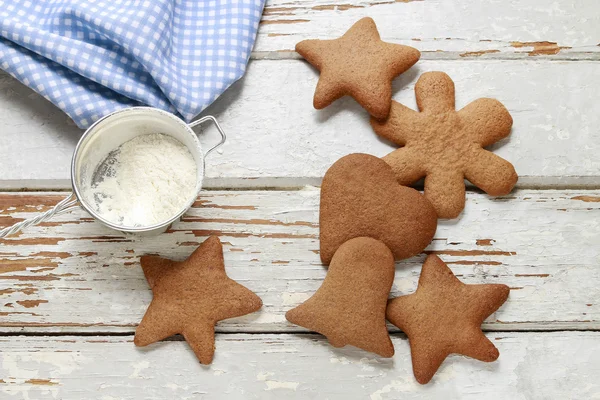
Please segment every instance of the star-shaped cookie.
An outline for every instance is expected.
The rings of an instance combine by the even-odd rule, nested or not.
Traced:
[[[217,237],[211,236],[195,250],[189,258],[181,263],[153,256],[145,256],[140,259],[144,274],[153,292],[153,299],[135,333],[134,343],[138,346],[145,346],[176,334],[182,334],[202,364],[211,364],[214,353],[214,325],[221,320],[241,316],[258,310],[262,305],[261,299],[248,289],[232,280],[226,275],[221,242]]]
[[[382,42],[373,19],[366,17],[355,23],[342,37],[332,40],[305,40],[298,43],[294,49],[321,72],[314,97],[313,104],[316,109],[322,109],[344,95],[350,95],[375,118],[384,119],[389,114],[392,94],[392,80],[397,76],[407,70],[419,60],[420,52],[412,47]]]
[[[414,376],[421,385],[429,382],[446,357],[454,353],[465,355],[482,361],[489,362],[496,360],[499,355],[498,350],[482,332],[480,326],[484,320],[499,308],[507,299],[509,292],[508,286],[500,284],[464,284],[458,280],[444,262],[437,256],[429,255],[424,263],[416,292],[410,295],[398,297],[389,301],[386,314],[387,319],[406,333],[410,343]]]
[[[512,164],[484,148],[509,135],[513,121],[507,109],[497,100],[486,98],[477,99],[459,111],[455,111],[455,91],[453,81],[444,72],[430,72],[422,74],[415,86],[417,103],[420,113],[393,101],[389,117],[384,122],[371,118],[371,125],[377,134],[403,147],[387,155],[383,159],[392,167],[400,185],[410,185],[425,176],[425,195],[432,203],[440,218],[456,218],[463,209],[465,202],[465,178],[488,194],[496,196],[508,194],[517,182],[518,177]]]

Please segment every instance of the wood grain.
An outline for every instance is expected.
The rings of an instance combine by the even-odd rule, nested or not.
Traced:
[[[341,156],[354,152],[362,152],[383,156],[394,148],[377,137],[369,126],[367,113],[350,98],[339,100],[325,110],[317,111],[312,108],[312,98],[318,75],[309,65],[301,61],[251,61],[246,77],[221,96],[206,112],[217,117],[228,134],[229,140],[222,149],[208,157],[206,186],[216,188],[247,187],[296,187],[308,184],[317,185],[328,167]],[[600,131],[596,128],[600,122],[600,103],[595,101],[600,80],[595,62],[485,61],[421,61],[394,83],[395,99],[415,108],[414,85],[420,73],[432,70],[446,71],[456,83],[458,108],[480,97],[495,97],[504,103],[511,112],[515,121],[512,136],[493,147],[497,154],[514,163],[520,178],[518,185],[522,187],[598,187],[600,183]],[[13,79],[0,74],[0,124],[2,132],[0,150],[0,188],[69,188],[70,158],[80,133],[60,111]],[[202,142],[209,148],[219,135],[211,130],[201,135]]]
[[[83,211],[65,215],[0,243],[0,399],[262,398],[320,398],[421,399],[462,399],[599,398],[600,332],[539,332],[543,330],[600,330],[600,217],[600,190],[521,190],[505,198],[494,199],[470,192],[465,213],[458,221],[442,223],[428,252],[437,252],[465,282],[502,282],[512,287],[509,301],[483,325],[490,337],[502,353],[497,363],[485,364],[459,357],[450,357],[430,386],[418,386],[412,376],[407,342],[401,333],[392,333],[397,355],[388,361],[352,348],[332,349],[323,338],[286,323],[283,314],[317,290],[325,274],[318,255],[318,189],[297,191],[234,191],[205,193],[184,220],[160,237],[139,239],[122,236],[95,223]],[[421,61],[394,84],[395,99],[414,108],[413,86],[422,71],[443,70],[456,81],[459,107],[479,97],[496,97],[508,107],[516,121],[511,138],[493,149],[518,167],[520,188],[600,189],[600,107],[597,102],[600,20],[596,0],[551,3],[541,0],[468,1],[416,0],[268,0],[246,77],[227,91],[206,113],[216,115],[231,139],[221,152],[208,158],[205,186],[215,188],[293,188],[318,184],[327,167],[342,155],[359,151],[383,156],[392,148],[372,134],[365,112],[347,98],[318,113],[311,106],[317,75],[292,49],[302,39],[337,37],[362,16],[373,16],[384,40],[412,46],[422,51]],[[133,347],[131,335],[152,296],[137,263],[141,254],[157,254],[183,260],[209,234],[218,233],[224,242],[228,274],[260,294],[266,304],[260,313],[219,324],[215,364],[202,368],[181,338],[140,349]],[[69,189],[69,160],[81,132],[61,111],[0,70],[0,189]],[[0,227],[30,217],[56,203],[65,193],[0,193]],[[423,255],[398,264],[393,295],[408,293],[415,288]],[[200,136],[208,148],[217,139],[216,131]]]
[[[0,337],[0,396],[4,399],[77,399],[87,398],[110,399],[223,399],[335,399],[364,398],[373,400],[392,399],[471,399],[475,400],[576,399],[593,399],[600,391],[600,384],[596,378],[600,373],[600,332],[541,332],[535,333],[489,333],[489,337],[500,350],[500,359],[493,363],[484,363],[458,356],[451,356],[444,363],[430,384],[421,386],[413,379],[407,340],[401,334],[392,337],[397,354],[391,359],[383,359],[351,347],[335,350],[321,337],[314,335],[275,335],[217,334],[215,359],[211,366],[200,366],[185,341],[160,342],[143,349],[134,348],[131,337]]]
[[[475,3],[467,0],[455,0],[450,2],[441,0],[414,1],[374,0],[346,0],[339,2],[328,0],[272,0],[267,2],[254,51],[280,51],[293,50],[296,42],[310,38],[328,39],[340,36],[356,21],[365,16],[371,16],[377,23],[381,36],[385,40],[415,47],[424,52],[424,58],[435,55],[447,58],[476,57],[511,58],[515,56],[560,58],[567,57],[580,58],[592,55],[597,60],[600,50],[597,45],[600,40],[600,17],[595,0],[549,3],[542,0],[490,0]]]
[[[228,274],[261,296],[265,305],[259,313],[219,323],[218,330],[222,332],[296,332],[304,330],[285,322],[285,312],[306,299],[319,287],[326,273],[318,254],[318,188],[297,191],[243,191],[205,192],[191,211],[165,234],[148,238],[125,237],[94,222],[82,211],[63,215],[44,225],[30,228],[18,236],[0,240],[0,332],[133,332],[152,296],[139,266],[139,255],[156,254],[175,259],[185,259],[207,235],[216,234],[223,240]],[[491,198],[484,194],[469,193],[465,212],[459,220],[440,223],[434,240],[425,252],[438,254],[463,281],[470,283],[505,283],[512,289],[507,303],[484,324],[485,329],[500,331],[517,330],[600,329],[600,249],[598,242],[600,229],[600,191],[519,190],[509,197]],[[60,199],[61,195],[33,193],[0,195],[0,220],[4,224],[34,215]],[[407,294],[415,289],[424,255],[398,263],[392,295]]]

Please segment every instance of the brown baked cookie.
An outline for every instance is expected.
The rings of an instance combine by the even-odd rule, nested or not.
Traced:
[[[465,192],[464,177],[488,194],[496,196],[508,194],[517,182],[518,177],[511,163],[482,148],[492,144],[509,135],[513,120],[506,108],[497,100],[486,98],[477,99],[459,111],[455,111],[455,93],[453,81],[444,72],[430,72],[422,74],[415,86],[417,105],[421,112],[417,112],[394,101],[387,121],[371,120],[371,124],[377,134],[403,147],[387,155],[384,159],[393,169],[400,184],[409,185],[425,176],[425,195],[432,203],[440,218],[456,218],[463,209],[465,202]]]
[[[429,255],[424,263],[416,292],[410,295],[398,297],[389,301],[386,316],[388,320],[406,333],[410,343],[414,376],[421,385],[429,382],[445,358],[452,353],[462,354],[488,363],[495,360],[500,356],[498,350],[482,332],[480,326],[484,320],[498,309],[506,300],[509,294],[509,287],[502,284],[476,284],[466,285],[459,281],[443,261],[435,255]]]
[[[431,204],[416,190],[398,184],[390,166],[375,156],[357,153],[343,157],[333,164],[326,173],[322,183],[320,205],[320,256],[324,264],[328,265],[338,247],[350,239],[363,236],[381,240],[390,248],[396,259],[404,259],[420,253],[431,242],[437,226],[437,215]]]
[[[305,40],[298,43],[294,49],[321,72],[315,93],[313,104],[316,109],[322,109],[344,95],[350,95],[375,118],[383,119],[387,117],[390,109],[392,93],[392,80],[397,76],[407,70],[419,60],[420,52],[412,47],[382,42],[373,19],[366,17],[357,22],[340,38],[333,40]]]
[[[342,347],[349,344],[385,357],[393,357],[394,349],[386,328],[385,315],[387,299],[393,283],[395,268],[393,255],[383,242],[371,238],[362,237],[349,240],[340,247],[333,258],[325,279],[315,294],[302,304],[286,313],[286,319],[295,324],[325,335],[333,347]]]
[[[214,325],[221,320],[241,316],[258,310],[262,305],[261,299],[248,289],[232,280],[226,275],[221,242],[216,236],[211,236],[195,250],[187,260],[179,262],[152,256],[145,256],[140,259],[144,274],[153,292],[153,299],[135,333],[134,342],[136,346],[145,346],[176,334],[182,334],[202,364],[211,364],[214,352]]]

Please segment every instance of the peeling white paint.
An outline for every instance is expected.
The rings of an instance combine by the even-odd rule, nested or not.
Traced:
[[[211,106],[211,113],[217,117],[225,130],[232,133],[223,154],[214,153],[207,162],[206,185],[231,188],[236,186],[283,187],[317,185],[329,166],[346,153],[361,152],[382,156],[394,148],[373,133],[365,113],[351,98],[340,99],[324,110],[316,111],[311,107],[317,75],[306,63],[296,60],[250,61],[243,84],[235,84]],[[596,156],[600,151],[600,131],[594,128],[600,123],[600,103],[593,101],[597,94],[594,89],[600,85],[596,61],[546,62],[525,55],[525,60],[504,61],[479,59],[457,60],[422,60],[413,68],[394,81],[394,99],[415,108],[414,86],[420,72],[438,70],[447,72],[455,82],[458,109],[480,97],[496,97],[509,109],[515,120],[511,137],[494,146],[494,152],[513,163],[521,178],[518,184],[538,184],[576,182],[581,176],[600,184],[600,160]],[[70,158],[80,132],[55,120],[61,112],[40,99],[31,106],[31,102],[11,102],[0,98],[0,120],[6,145],[0,146],[1,181],[14,188],[15,181],[27,182],[35,187],[35,183],[62,182],[67,189],[70,176]],[[423,50],[427,46],[435,46],[434,50],[451,43],[479,48],[500,46],[498,42],[482,42],[473,40],[429,40],[410,43]],[[336,19],[335,29],[342,32],[356,20],[352,15],[365,12],[360,9],[342,12],[343,23]],[[398,21],[388,18],[404,16],[412,20],[415,15],[402,13],[382,15],[381,24],[391,23],[388,33],[397,32]],[[0,91],[9,87],[20,93],[30,92],[14,79],[0,80]],[[440,7],[439,3],[411,2],[391,7]],[[298,29],[299,24],[266,24],[260,29]],[[319,18],[310,26],[331,29],[333,25],[317,23],[328,20]],[[440,26],[440,38],[451,37],[444,26]],[[284,39],[292,41],[291,50],[299,38],[297,33]],[[281,106],[264,108],[275,99],[281,99]],[[208,129],[205,137],[216,138],[216,131]],[[567,108],[567,112],[558,112],[560,104]],[[312,10],[308,9],[310,15],[325,15]],[[553,76],[551,85],[542,77]],[[310,31],[310,37],[318,37],[317,32]],[[598,52],[600,47],[594,45],[591,50]],[[578,9],[566,14],[578,15]],[[528,14],[521,10],[519,19]],[[410,37],[404,32],[403,41]],[[310,193],[311,189],[298,194]]]
[[[306,293],[294,293],[286,292],[281,294],[282,300],[282,305],[285,306],[296,306],[302,303],[308,299],[311,295],[312,294]]]
[[[319,190],[319,187],[311,185],[305,185],[299,190],[302,192]]]
[[[402,381],[398,380],[393,380],[388,384],[377,390],[370,395],[370,400],[382,400],[385,398],[394,398],[395,396],[386,397],[382,397],[382,395],[389,394],[393,391],[400,392],[415,391],[419,391],[419,385],[414,379],[411,381],[407,379]]]
[[[71,336],[66,344],[55,337],[0,337],[1,358],[8,358],[0,363],[0,377],[14,377],[0,385],[0,399],[12,394],[17,398],[35,400],[49,398],[76,400],[84,398],[195,398],[218,399],[225,395],[229,398],[247,398],[249,393],[260,393],[260,399],[276,400],[286,396],[291,398],[340,399],[355,398],[418,400],[425,398],[457,398],[469,400],[494,399],[559,398],[592,399],[600,392],[600,382],[589,378],[600,375],[600,332],[562,332],[487,333],[499,349],[501,358],[496,362],[484,363],[464,357],[450,356],[429,385],[419,385],[413,377],[409,349],[406,339],[395,335],[391,338],[397,352],[391,360],[374,356],[365,357],[363,352],[355,348],[333,349],[320,335],[242,334],[217,335],[217,354],[210,367],[200,365],[184,342],[166,342],[147,350],[137,349],[130,340],[112,336],[95,338]],[[302,349],[300,353],[283,357],[279,354],[263,351],[274,347],[290,347]],[[52,366],[34,361],[37,353],[56,354],[56,365]],[[131,376],[133,365],[142,365],[142,361],[150,364],[141,374],[152,378],[143,381]],[[50,386],[24,383],[29,378],[48,378],[59,384]],[[62,354],[85,353],[86,359],[62,358]],[[568,385],[556,376],[564,376],[564,371],[569,371]],[[21,358],[27,348],[33,359]],[[72,372],[67,375],[58,374],[59,370]],[[214,374],[215,370],[228,371],[223,374]],[[374,370],[364,372],[365,365]]]
[[[17,396],[25,400],[37,400],[40,394],[56,399],[59,393],[61,377],[67,377],[86,364],[89,360],[78,353],[72,352],[53,352],[41,351],[8,353],[3,351],[0,356],[2,376],[14,378],[7,384],[0,384],[0,391],[8,395]],[[50,385],[28,383],[32,380],[38,380],[51,381]]]
[[[463,357],[449,357],[430,385],[420,386],[413,380],[407,341],[393,337],[397,355],[390,361],[368,356],[356,348],[332,349],[322,337],[313,335],[217,335],[217,355],[210,369],[199,365],[184,342],[166,342],[142,352],[122,338],[105,337],[95,344],[76,336],[64,342],[54,337],[0,337],[0,396],[23,399],[140,398],[220,398],[247,398],[250,393],[261,393],[261,398],[348,398],[348,394],[376,399],[459,398],[473,400],[522,397],[600,399],[600,386],[592,377],[600,376],[600,335],[596,332],[488,333],[501,350],[500,360],[486,365]],[[525,185],[600,184],[600,164],[600,103],[594,101],[600,77],[597,73],[599,25],[596,0],[583,0],[576,4],[530,0],[490,1],[480,8],[468,0],[374,4],[360,0],[347,0],[348,9],[321,1],[295,2],[271,0],[265,21],[299,20],[304,22],[261,24],[255,51],[291,50],[300,39],[336,37],[365,13],[374,17],[384,40],[415,46],[424,52],[422,61],[394,83],[395,99],[415,108],[413,84],[423,70],[444,70],[456,81],[458,107],[478,97],[496,97],[510,109],[515,121],[513,134],[494,151],[514,163]],[[265,305],[260,313],[220,322],[218,330],[255,332],[302,329],[285,322],[285,311],[308,298],[318,287],[326,272],[318,257],[318,228],[287,223],[318,221],[318,189],[309,185],[296,192],[267,193],[239,192],[211,193],[211,202],[219,206],[253,206],[257,209],[201,208],[190,211],[191,217],[237,221],[272,220],[279,225],[244,222],[177,222],[174,233],[122,243],[80,238],[115,234],[95,223],[77,224],[84,212],[56,217],[67,225],[29,228],[19,239],[65,238],[57,244],[27,245],[5,242],[0,251],[25,257],[38,252],[68,252],[67,258],[48,257],[59,265],[50,272],[17,271],[0,276],[0,284],[13,288],[15,280],[3,280],[4,275],[59,276],[57,280],[24,282],[34,293],[13,292],[2,295],[3,304],[32,299],[48,300],[32,314],[12,314],[0,304],[6,331],[56,332],[133,331],[152,296],[138,266],[123,267],[126,262],[136,262],[139,255],[152,252],[183,260],[193,247],[178,244],[201,241],[191,230],[213,230],[242,251],[225,253],[228,274],[261,295]],[[519,191],[509,202],[470,192],[464,215],[459,220],[440,224],[435,241],[429,251],[497,251],[517,254],[441,254],[463,281],[471,283],[498,282],[513,286],[508,303],[485,323],[488,329],[583,329],[600,327],[600,271],[598,203],[569,200],[577,196],[600,196],[600,191]],[[302,61],[252,61],[245,79],[222,96],[211,108],[231,138],[208,162],[207,185],[293,187],[306,184],[317,185],[326,169],[340,156],[359,151],[382,156],[392,148],[372,134],[365,112],[349,99],[340,100],[324,111],[311,109],[317,74]],[[0,187],[68,187],[71,152],[81,133],[64,114],[15,80],[0,72],[0,124],[4,142],[0,149]],[[410,292],[416,285],[422,256],[398,264],[394,292]],[[527,55],[535,46],[513,47],[511,41],[551,41],[574,48],[536,59]],[[44,207],[34,204],[26,213],[9,206],[0,214],[27,219]],[[463,52],[500,50],[463,61]],[[49,380],[57,385],[26,384],[29,379]],[[493,246],[477,246],[475,240],[494,238]],[[574,57],[578,62],[547,62],[544,57],[556,59]],[[272,260],[289,262],[273,269]],[[279,57],[295,57],[294,53],[278,52]],[[98,252],[90,257],[76,255],[80,252]],[[283,99],[277,107],[272,107],[272,98]],[[562,378],[568,370],[568,385]]]
[[[259,372],[256,377],[257,380],[260,381],[266,381],[268,377],[272,376],[275,374],[271,372]]]
[[[140,372],[148,368],[150,365],[148,361],[142,361],[138,362],[132,363],[133,372],[129,376],[130,379],[141,379],[145,378],[144,376],[140,375]]]
[[[296,391],[296,390],[300,383],[298,382],[293,382],[279,381],[268,379],[270,377],[274,376],[275,374],[271,372],[260,372],[256,377],[257,381],[262,381],[265,383],[267,391],[278,389],[286,389]]]
[[[413,277],[403,277],[405,278],[396,279],[394,282],[394,289],[400,294],[409,294],[415,291],[416,289],[416,282]]]
[[[254,320],[254,322],[262,324],[277,324],[286,323],[285,316],[280,314],[274,314],[261,312]]]
[[[29,228],[18,237],[3,243],[2,253],[20,255],[16,259],[47,251],[47,256],[35,255],[41,265],[0,275],[0,284],[11,288],[16,282],[8,278],[12,275],[25,277],[23,290],[2,294],[2,321],[12,325],[4,330],[94,331],[98,329],[131,332],[143,315],[152,296],[140,267],[123,268],[124,263],[136,263],[141,254],[156,253],[174,259],[185,259],[203,238],[192,234],[201,230],[219,232],[221,240],[245,251],[225,251],[227,274],[260,295],[265,305],[259,312],[219,322],[216,331],[305,331],[285,320],[286,312],[312,295],[322,283],[327,271],[321,264],[318,252],[318,215],[319,191],[311,191],[309,197],[299,196],[297,191],[210,191],[201,200],[212,207],[192,208],[184,220],[173,225],[173,232],[156,237],[126,238],[121,243],[118,235],[94,222],[78,223],[86,214],[82,210],[60,216],[63,225]],[[600,248],[596,245],[600,232],[600,203],[588,200],[600,197],[600,190],[518,190],[506,198],[495,199],[483,194],[468,192],[466,209],[459,219],[451,222],[440,221],[434,242],[426,250],[437,252],[465,283],[504,283],[513,288],[506,304],[486,322],[485,329],[576,329],[600,327],[600,279]],[[391,296],[411,293],[416,286],[424,256],[419,256],[398,263]],[[26,314],[15,314],[15,309],[3,305],[31,299],[48,301]],[[21,244],[21,240],[36,242],[47,238],[64,238],[56,244]],[[58,265],[55,269],[39,272],[49,260]],[[19,213],[20,219],[37,215],[34,210]],[[275,214],[290,209],[304,209],[293,214]],[[280,347],[273,346],[266,351],[283,352]],[[0,216],[12,216],[11,212],[4,212]]]
[[[283,382],[270,380],[266,380],[265,383],[267,387],[266,390],[268,391],[278,389],[286,389],[296,391],[299,385],[299,382]]]
[[[329,39],[341,36],[356,20],[367,15],[375,19],[382,38],[391,42],[414,46],[422,51],[457,52],[492,50],[499,52],[487,56],[506,57],[517,55],[526,50],[530,51],[533,47],[512,47],[512,42],[555,41],[560,45],[574,48],[561,50],[567,53],[587,50],[597,53],[597,21],[593,0],[581,1],[575,9],[567,3],[559,2],[548,3],[541,0],[517,1],[487,1],[484,7],[473,7],[473,3],[463,0],[458,0],[450,4],[410,2],[370,1],[350,0],[337,6],[335,2],[310,1],[291,3],[285,0],[275,0],[267,4],[265,20],[272,23],[262,24],[254,51],[275,52],[293,49],[297,42],[306,39]],[[416,31],[410,27],[418,27]]]

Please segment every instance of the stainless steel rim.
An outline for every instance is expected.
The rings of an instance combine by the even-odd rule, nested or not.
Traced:
[[[73,191],[81,207],[93,217],[110,228],[119,231],[130,233],[138,233],[156,230],[164,228],[176,221],[193,205],[202,187],[205,171],[205,159],[206,155],[224,143],[226,137],[215,118],[211,116],[203,118],[189,125],[175,115],[159,109],[150,107],[132,107],[119,110],[105,116],[97,121],[86,130],[77,144],[71,162],[71,180]],[[82,144],[91,133],[96,126],[106,120],[113,117],[118,114],[130,112],[136,110],[147,111],[161,114],[170,118],[174,121],[181,125],[192,135],[197,146],[202,160],[202,175],[200,178],[200,184],[194,196],[189,200],[181,211],[167,221],[157,224],[141,227],[132,227],[117,225],[103,218],[87,206],[84,202],[78,186],[75,181],[75,165]],[[222,136],[221,142],[205,153],[203,153],[201,144],[197,136],[191,128],[209,119],[214,122]]]

